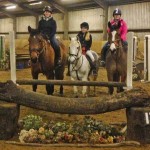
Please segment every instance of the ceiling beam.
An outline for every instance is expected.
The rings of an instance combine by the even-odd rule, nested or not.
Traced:
[[[109,6],[107,4],[104,0],[92,0],[95,2],[102,8],[104,9]]]
[[[95,2],[91,1],[89,2],[85,2],[81,3],[73,4],[68,5],[67,8],[74,8],[77,9],[75,8],[85,7],[86,9],[87,6],[96,5]]]
[[[40,15],[40,14],[32,10],[19,2],[15,0],[11,1],[13,0],[7,0],[10,2],[17,5],[21,8],[23,9],[30,14],[34,16],[36,16]]]
[[[51,5],[55,8],[57,9],[62,13],[66,13],[67,11],[65,8],[58,4],[53,0],[43,0],[45,1]]]
[[[1,8],[0,11],[1,12],[5,15],[9,17],[10,18],[15,19],[16,17],[17,16],[13,15],[5,10]]]
[[[115,0],[111,0],[113,1],[109,1],[108,3],[110,6],[121,5],[133,4],[134,2],[134,4],[137,3],[149,2],[149,0],[142,0],[144,1],[140,0],[120,0],[122,1]]]

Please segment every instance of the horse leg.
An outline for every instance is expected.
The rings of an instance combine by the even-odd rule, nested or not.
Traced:
[[[82,93],[83,97],[87,97],[87,86],[83,86],[83,88]],[[82,81],[87,81],[87,78],[82,78]]]
[[[108,81],[113,81],[113,73],[111,72],[107,72],[107,75]],[[112,95],[114,91],[114,87],[112,86],[110,87],[108,87],[108,92],[111,96]]]
[[[113,81],[118,82],[120,82],[120,76],[118,72],[117,71],[114,75],[114,77]],[[117,93],[121,92],[120,91],[120,88],[122,87],[117,87]]]
[[[60,93],[59,91],[60,95],[63,95],[63,85],[60,85]]]
[[[53,95],[54,91],[54,85],[52,84],[47,84],[46,86],[46,90],[48,95]],[[49,79],[54,79],[54,75],[53,70],[51,73],[47,74],[46,73],[46,78]]]
[[[77,98],[78,96],[78,91],[77,86],[73,86],[74,92],[75,97]],[[71,77],[71,81],[75,81],[75,79]]]
[[[38,79],[38,73],[33,73],[32,71],[32,78],[34,79]],[[37,89],[37,84],[33,84],[32,87],[32,89],[35,93]]]
[[[126,75],[122,75],[121,77],[121,81],[123,84],[126,80]],[[120,92],[123,92],[124,91],[123,87],[120,87]]]
[[[64,66],[60,67],[55,69],[55,76],[56,80],[63,80],[64,78]],[[59,94],[62,95],[63,95],[63,85],[60,85]]]

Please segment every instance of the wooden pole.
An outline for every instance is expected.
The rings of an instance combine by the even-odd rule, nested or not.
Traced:
[[[106,82],[90,81],[76,81],[60,80],[17,80],[16,83],[18,83],[20,85],[34,85],[32,84],[43,85],[52,84],[57,85],[61,85],[74,86],[72,85],[77,86],[96,86],[111,87],[109,86],[117,87],[121,87],[126,86],[126,83],[116,82]]]
[[[85,98],[74,98],[60,97],[45,95],[40,93],[36,93],[28,90],[25,90],[19,87],[11,81],[4,83],[0,83],[0,100],[6,101],[8,102],[12,102],[29,107],[41,110],[58,113],[67,114],[79,114],[83,115],[92,114],[98,114],[112,111],[130,107],[139,106],[145,106],[149,104],[150,98],[150,97],[144,89],[133,89],[113,96],[109,96],[102,99],[101,97],[97,97],[93,98],[89,97]]]
[[[103,40],[107,40],[107,31],[108,17],[108,6],[106,6],[103,10],[104,17],[103,18]]]
[[[64,17],[64,33],[63,38],[64,40],[68,40],[68,34],[69,26],[68,15],[68,11],[65,11],[64,15],[63,13]]]
[[[10,61],[11,75],[11,79],[15,84],[16,82],[16,63],[15,48],[15,35],[14,31],[10,31],[9,33],[10,47]]]

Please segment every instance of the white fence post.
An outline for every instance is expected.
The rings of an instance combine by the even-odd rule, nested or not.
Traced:
[[[128,32],[127,36],[128,46],[127,61],[127,89],[132,89],[132,79],[133,65],[133,39],[134,33],[132,32]]]
[[[135,61],[137,52],[138,44],[137,37],[135,36],[133,36],[133,61]]]
[[[146,81],[150,81],[150,60],[147,59],[150,59],[150,35],[145,35],[144,40],[144,80]]]
[[[10,48],[10,61],[11,75],[11,79],[15,84],[16,82],[16,61],[15,46],[15,40],[14,31],[10,31],[9,34]]]

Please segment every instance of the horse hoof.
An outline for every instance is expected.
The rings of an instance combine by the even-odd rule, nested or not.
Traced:
[[[125,92],[124,91],[124,89],[122,88],[118,89],[117,88],[117,93]]]

